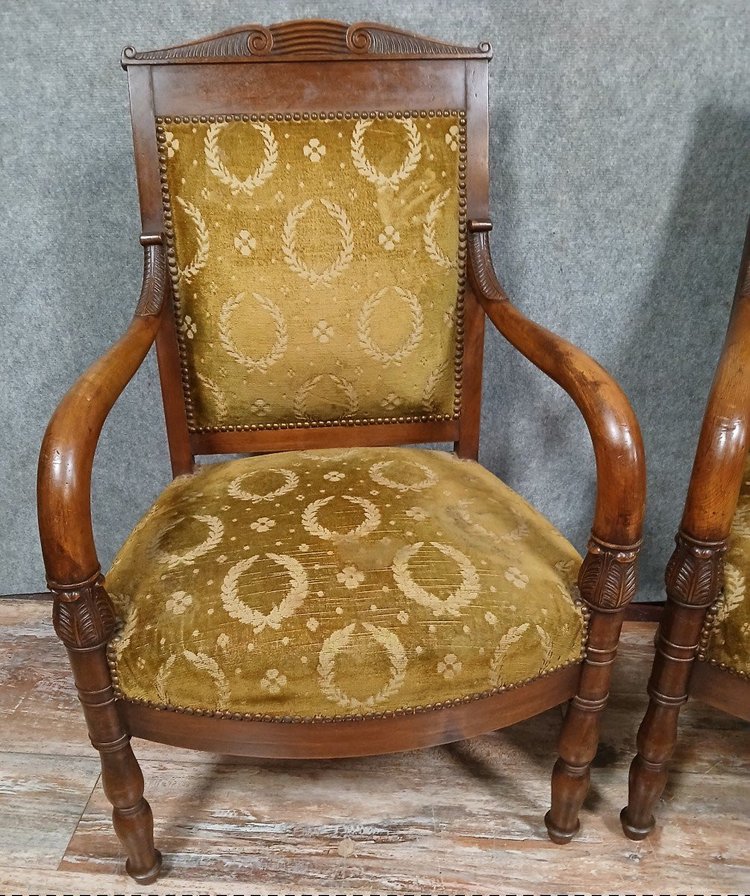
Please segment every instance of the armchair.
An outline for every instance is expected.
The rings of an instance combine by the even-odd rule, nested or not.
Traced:
[[[748,515],[750,506],[750,232],[749,223],[728,330],[706,408],[675,549],[666,568],[667,601],[656,644],[656,653],[648,687],[650,702],[637,736],[638,752],[630,768],[629,802],[620,815],[626,836],[637,841],[646,837],[655,825],[653,811],[666,785],[669,761],[676,745],[680,707],[691,697],[738,717],[750,721],[750,600],[746,594],[745,582],[750,566]]]
[[[161,862],[131,738],[255,757],[316,758],[379,754],[445,743],[497,729],[571,700],[561,735],[546,826],[554,842],[570,841],[578,827],[625,607],[634,595],[645,491],[643,450],[638,424],[624,395],[606,372],[581,351],[526,318],[510,303],[493,272],[489,249],[487,68],[491,49],[454,46],[375,24],[305,21],[234,29],[193,43],[142,53],[126,47],[145,263],[142,292],[132,324],[121,340],[86,372],[62,401],[46,432],[39,463],[39,526],[56,631],[66,647],[130,875],[143,884],[157,879]],[[513,346],[570,393],[586,420],[596,453],[597,493],[591,540],[584,560],[544,517],[477,463],[485,314]],[[97,558],[91,525],[90,478],[97,440],[107,413],[155,342],[174,479],[130,535],[104,580]],[[246,454],[236,461],[198,466],[195,455]],[[452,441],[453,453],[399,446]]]

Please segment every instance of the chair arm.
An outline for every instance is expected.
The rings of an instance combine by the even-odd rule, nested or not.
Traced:
[[[489,222],[471,222],[469,226],[469,274],[477,298],[495,327],[519,351],[567,392],[581,411],[592,439],[597,468],[597,491],[591,543],[579,579],[583,593],[586,579],[592,601],[609,609],[618,609],[631,599],[636,590],[635,560],[641,537],[646,491],[644,453],[639,424],[625,395],[611,376],[585,352],[527,318],[511,303],[494,273],[488,240]]]
[[[71,591],[75,585],[96,581],[100,568],[95,549],[91,516],[91,476],[95,451],[102,426],[113,405],[142,362],[154,340],[160,324],[160,313],[167,288],[166,263],[160,237],[144,237],[144,270],[142,290],[133,320],[124,335],[100,358],[89,367],[62,399],[48,425],[40,451],[37,484],[38,519],[42,549],[49,587],[56,591]]]
[[[720,542],[728,537],[742,482],[744,465],[750,441],[750,227],[749,221],[729,325],[705,411],[682,521],[682,531],[691,538],[703,542]]]

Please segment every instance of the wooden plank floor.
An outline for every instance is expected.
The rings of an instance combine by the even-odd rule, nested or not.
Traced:
[[[640,845],[627,841],[619,830],[618,813],[625,800],[627,771],[645,701],[644,689],[652,653],[653,623],[628,623],[591,790],[582,815],[582,832],[572,844],[562,848],[547,841],[543,824],[560,714],[556,710],[507,730],[449,746],[393,756],[330,762],[250,761],[191,752],[135,741],[155,816],[156,840],[165,857],[165,871],[158,884],[141,890],[123,874],[123,858],[109,820],[109,810],[69,676],[63,649],[53,635],[46,602],[0,600],[0,894],[23,893],[559,893],[747,893],[750,886],[750,726],[693,702],[683,713],[682,735],[655,834]]]

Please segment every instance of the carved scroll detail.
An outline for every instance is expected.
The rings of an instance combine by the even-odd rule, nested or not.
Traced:
[[[370,23],[359,23],[350,26],[346,33],[346,43],[348,48],[356,52],[384,55],[473,55],[490,53],[490,44],[481,43],[478,48],[449,44],[393,28]]]
[[[617,610],[627,605],[635,595],[638,582],[636,561],[640,545],[621,547],[607,544],[592,536],[589,542],[587,555],[583,562],[579,576],[579,588],[583,600],[592,607],[604,610]]]
[[[316,55],[329,56],[454,56],[458,58],[490,58],[491,46],[485,42],[476,47],[456,45],[428,38],[409,32],[373,23],[358,23],[350,25],[342,22],[321,20],[302,20],[275,24],[270,26],[250,25],[228,31],[186,44],[151,51],[139,52],[130,46],[125,48],[122,55],[123,66],[136,62],[173,61],[197,59],[211,60],[244,59],[249,61],[271,57]]]
[[[267,55],[271,52],[274,40],[270,30],[259,25],[235,31],[222,33],[191,43],[151,51],[139,52],[130,46],[123,50],[123,64],[133,61],[159,61],[181,59],[219,58]]]
[[[144,267],[142,288],[134,316],[148,316],[157,315],[161,309],[167,290],[167,269],[165,253],[162,245],[155,242],[144,243]]]
[[[95,582],[82,586],[80,590],[55,594],[53,613],[53,626],[60,640],[70,649],[86,649],[104,645],[114,632],[116,620],[111,601],[102,584],[103,580],[100,576]]]
[[[717,598],[721,584],[724,555],[727,549],[727,541],[703,542],[693,539],[680,530],[675,539],[676,547],[668,563],[665,575],[666,588],[670,598],[679,603],[695,607],[709,606]]]

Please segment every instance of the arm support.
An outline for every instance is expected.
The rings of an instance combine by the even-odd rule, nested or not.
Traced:
[[[483,223],[470,223],[469,246],[470,276],[476,295],[490,319],[503,336],[526,357],[567,392],[581,411],[592,439],[597,469],[597,490],[595,514],[592,533],[595,539],[606,546],[636,547],[640,540],[646,492],[644,454],[639,425],[629,402],[615,381],[603,368],[580,349],[528,319],[512,305],[497,279],[492,266],[488,236],[490,225]]]
[[[127,331],[107,353],[91,365],[63,398],[49,423],[40,452],[37,487],[39,529],[48,583],[53,590],[69,590],[72,585],[91,581],[99,572],[92,527],[90,500],[93,460],[101,429],[111,408],[144,359],[155,338],[160,322],[159,314],[166,291],[166,265],[160,238],[142,238],[145,253],[143,286],[135,315]]]
[[[750,413],[750,227],[749,223],[729,326],[709,397],[700,435],[682,522],[682,531],[691,538],[705,542],[718,542],[727,538],[737,503],[749,441]]]

